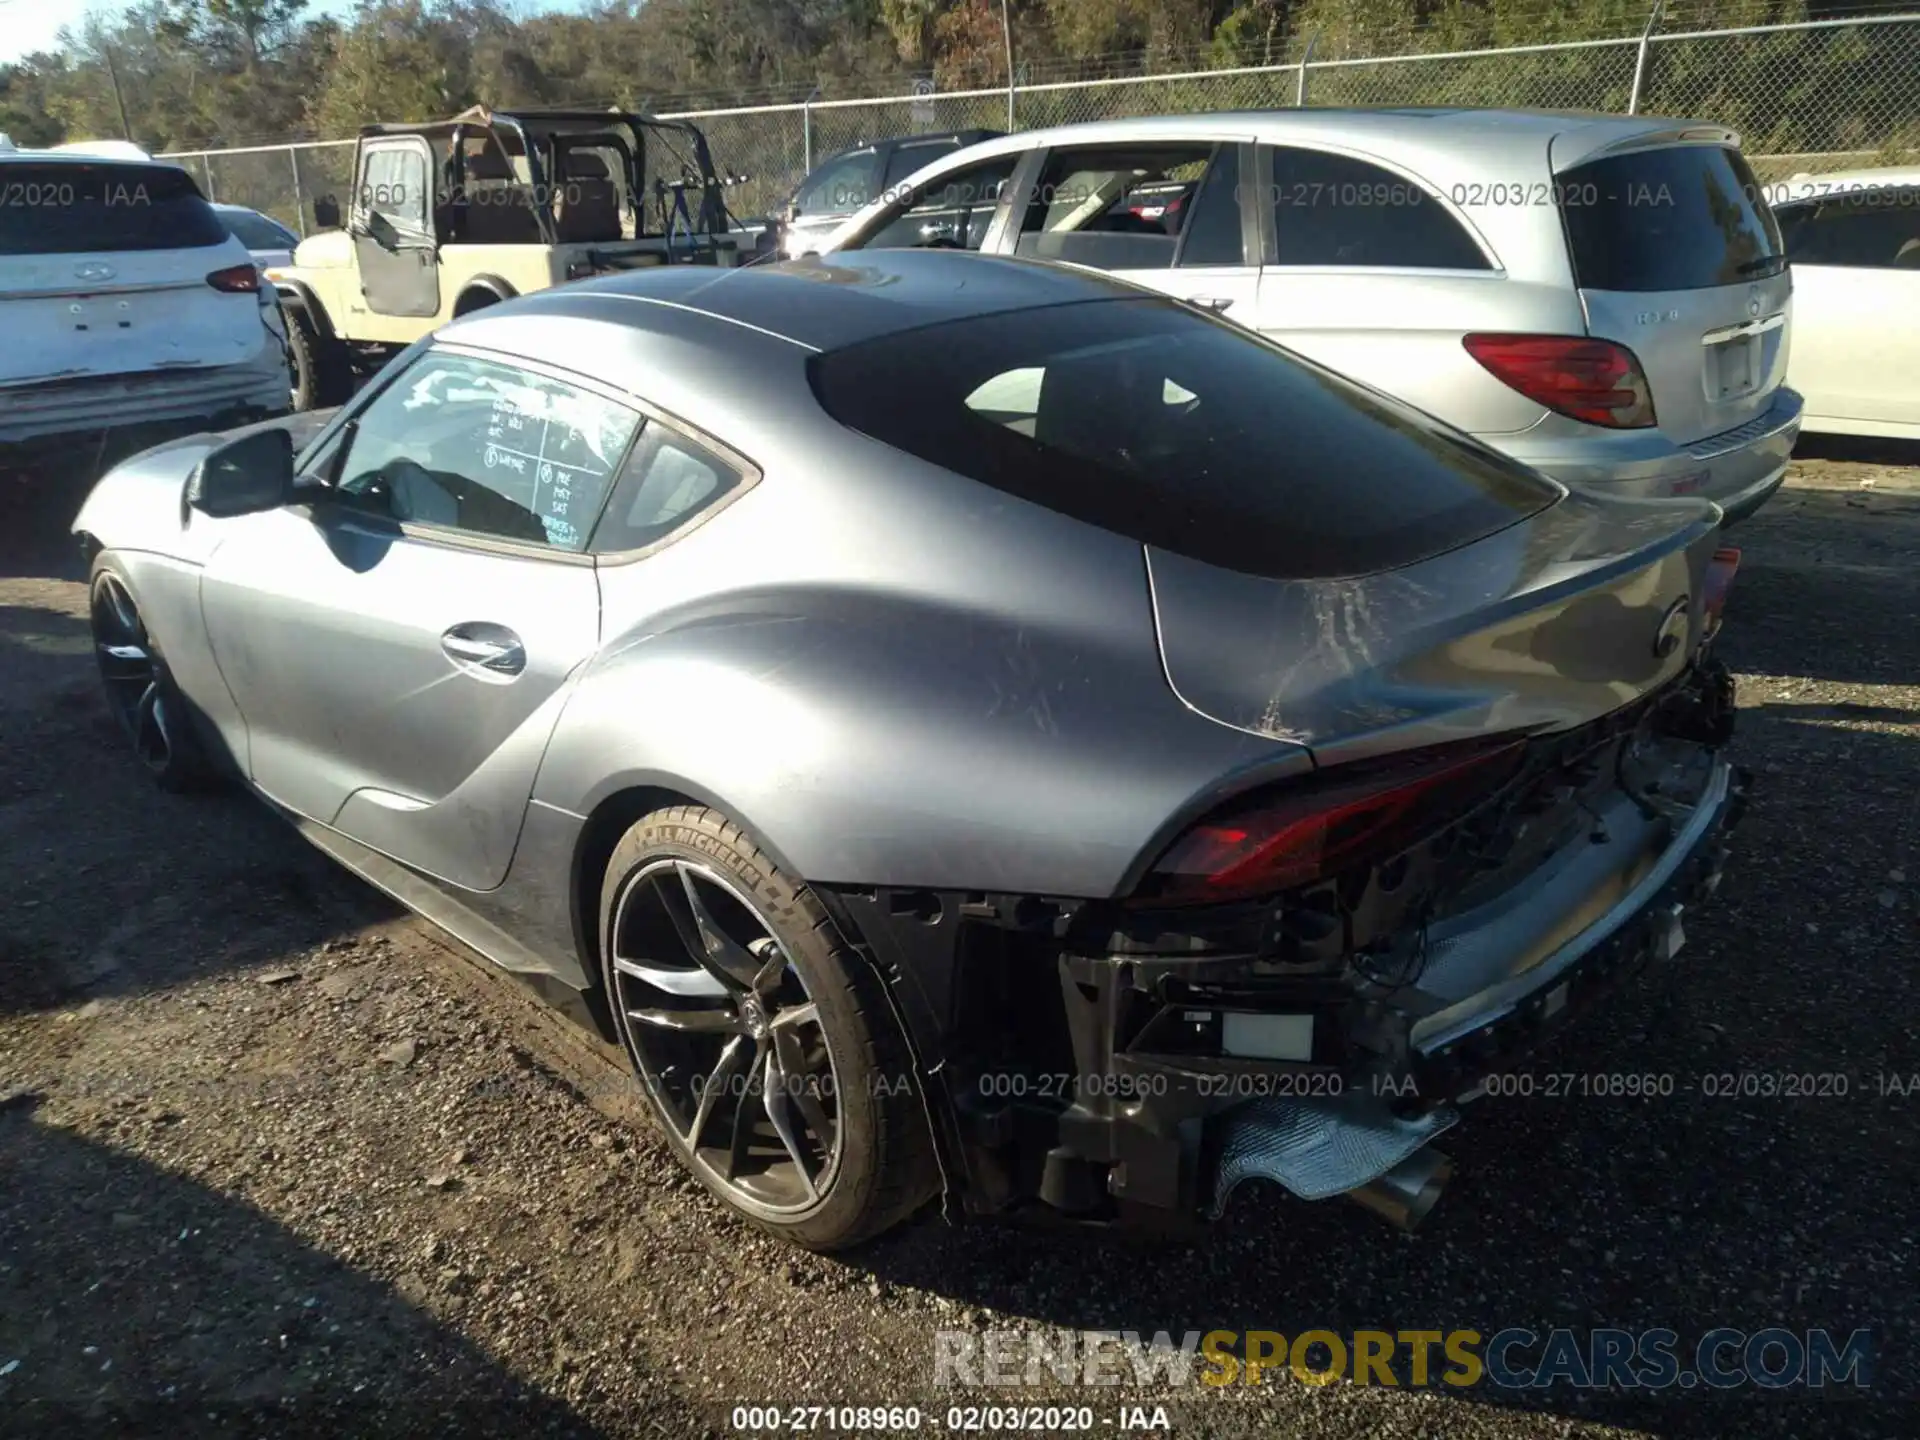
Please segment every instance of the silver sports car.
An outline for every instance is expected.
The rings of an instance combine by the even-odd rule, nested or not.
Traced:
[[[1682,914],[1715,887],[1743,783],[1719,754],[1732,729],[1731,679],[1706,653],[1732,571],[1710,502],[1626,502],[1570,492],[1459,434],[1199,309],[1088,272],[939,250],[882,251],[723,272],[676,266],[554,289],[476,313],[407,350],[346,408],[149,450],[105,477],[79,514],[102,678],[141,763],[169,788],[233,774],[336,858],[625,1047],[677,1154],[737,1212],[808,1247],[846,1246],[943,1197],[951,1215],[1025,1211],[1091,1220],[1216,1218],[1239,1181],[1261,1176],[1308,1200],[1348,1193],[1406,1225],[1422,1218],[1450,1168],[1431,1143],[1498,1073],[1609,989],[1664,968],[1682,943]]]

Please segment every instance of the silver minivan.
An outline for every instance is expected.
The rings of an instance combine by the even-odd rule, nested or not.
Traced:
[[[1777,225],[1731,130],[1699,121],[1543,112],[1410,108],[1389,110],[1286,110],[1130,119],[1027,132],[974,145],[908,177],[820,244],[820,253],[887,245],[959,247],[1093,267],[1224,314],[1321,363],[1407,402],[1562,481],[1626,495],[1711,497],[1734,519],[1754,511],[1781,483],[1801,421],[1801,398],[1785,385],[1792,285]]]

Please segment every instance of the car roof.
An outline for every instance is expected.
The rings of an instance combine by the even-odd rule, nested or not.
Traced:
[[[111,165],[146,168],[161,165],[183,168],[174,160],[137,153],[116,153],[77,148],[11,148],[0,146],[0,163],[15,162],[31,162],[36,164],[63,163],[78,165]]]
[[[1125,298],[1165,298],[1095,271],[1016,258],[937,249],[876,249],[720,270],[704,267],[653,267],[537,292],[505,305],[487,307],[442,328],[446,338],[489,347],[497,330],[531,333],[516,323],[519,317],[566,314],[622,325],[645,324],[635,302],[659,308],[650,328],[676,328],[676,317],[703,316],[739,329],[819,352],[939,323],[1022,308]],[[567,363],[567,347],[548,357],[555,363]]]
[[[889,147],[911,146],[956,141],[971,145],[982,141],[1002,138],[1008,133],[997,129],[976,127],[953,130],[874,135],[842,148],[827,157],[814,167],[816,171],[847,156],[867,151]]]
[[[1800,172],[1783,183],[1791,199],[1801,198],[1792,188],[1805,186],[1806,198],[1838,198],[1834,192],[1843,187],[1875,188],[1920,186],[1920,166],[1891,166],[1887,167],[1867,167],[1841,171],[1816,173]]]
[[[969,155],[982,156],[1055,144],[1188,138],[1248,138],[1271,141],[1420,149],[1468,147],[1490,164],[1510,157],[1536,158],[1547,141],[1559,140],[1554,149],[1555,165],[1565,168],[1596,152],[1639,138],[1678,132],[1738,144],[1738,134],[1712,122],[1657,115],[1624,116],[1592,111],[1472,107],[1408,106],[1352,108],[1296,107],[1130,117],[1019,132],[969,147]]]

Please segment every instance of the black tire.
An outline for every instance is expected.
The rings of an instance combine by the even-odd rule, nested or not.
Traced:
[[[454,311],[454,317],[459,318],[501,302],[505,297],[489,286],[475,286],[465,292],[457,299]]]
[[[353,386],[351,359],[345,347],[335,338],[321,335],[305,305],[283,304],[292,381],[292,408],[298,412],[322,409],[341,404],[351,397]]]
[[[131,744],[136,759],[159,787],[176,793],[212,789],[221,778],[196,729],[194,708],[173,679],[155,639],[148,633],[128,577],[104,555],[93,565],[90,584],[90,624],[108,707]]]
[[[891,1228],[918,1210],[940,1190],[940,1174],[918,1081],[881,983],[866,961],[847,947],[815,896],[780,872],[741,827],[703,806],[681,806],[655,812],[632,825],[616,847],[604,875],[599,916],[603,980],[620,1035],[670,1147],[704,1185],[743,1219],[782,1239],[819,1252],[845,1249]],[[625,1009],[634,981],[616,976],[614,930],[623,896],[640,884],[639,877],[672,862],[688,862],[729,885],[752,907],[746,913],[778,943],[818,1017],[834,1080],[836,1149],[814,1203],[769,1214],[692,1151],[635,1042],[636,1025]]]

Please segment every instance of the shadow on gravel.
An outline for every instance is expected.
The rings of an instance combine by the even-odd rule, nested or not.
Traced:
[[[70,527],[96,476],[104,471],[90,471],[84,463],[64,471],[39,467],[27,470],[11,469],[0,459],[0,576],[49,579],[85,579],[85,575]]]
[[[92,648],[89,623],[79,617],[35,605],[0,604],[0,705],[37,703],[88,673],[82,666],[91,666]]]
[[[256,1436],[421,1437],[431,1436],[592,1437],[601,1434],[558,1400],[517,1380],[472,1344],[389,1288],[310,1247],[250,1205],[37,1120],[28,1096],[0,1105],[0,1254],[0,1435]]]
[[[1920,466],[1920,441],[1874,437],[1803,433],[1799,438],[1793,453],[1793,459],[1823,459],[1895,466]]]
[[[1907,685],[1920,678],[1920,633],[1915,619],[1915,556],[1920,553],[1920,493],[1797,489],[1782,492],[1767,507],[1729,532],[1727,542],[1741,549],[1742,559],[1730,596],[1718,652],[1738,673],[1858,684]]]
[[[0,605],[0,846],[6,858],[7,901],[0,905],[0,1014],[76,1005],[100,997],[169,988],[215,970],[289,965],[336,937],[400,913],[394,904],[314,851],[266,807],[237,789],[185,795],[162,793],[142,769],[102,699],[86,622],[52,608]]]

